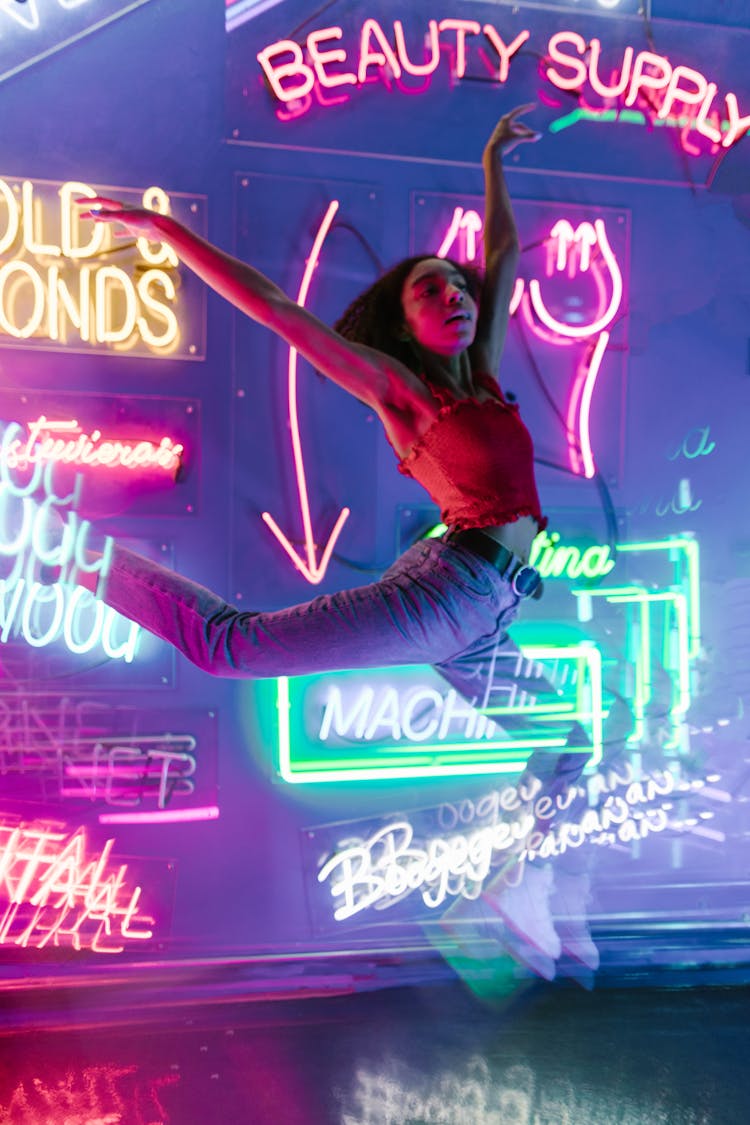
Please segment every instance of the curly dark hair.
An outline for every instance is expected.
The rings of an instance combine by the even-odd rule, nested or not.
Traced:
[[[421,254],[404,259],[395,265],[358,296],[351,303],[334,325],[334,330],[350,341],[367,345],[393,357],[416,373],[421,374],[421,361],[417,350],[409,339],[403,336],[403,321],[402,292],[405,281],[412,269],[420,262],[437,256],[433,254]],[[448,262],[465,278],[469,292],[476,302],[480,303],[483,279],[479,271],[448,258]]]

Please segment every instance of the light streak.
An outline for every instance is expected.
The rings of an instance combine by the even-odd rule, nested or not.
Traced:
[[[99,814],[98,821],[102,824],[141,824],[178,823],[215,820],[219,818],[220,812],[218,805],[180,809],[168,809],[140,812],[104,813]]]

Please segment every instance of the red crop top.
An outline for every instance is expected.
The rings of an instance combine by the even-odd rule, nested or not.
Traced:
[[[398,466],[400,472],[418,481],[440,508],[442,521],[449,527],[461,529],[499,526],[529,515],[536,520],[540,530],[547,526],[547,520],[542,516],[534,475],[532,439],[519,414],[517,405],[506,402],[495,379],[480,373],[476,379],[493,397],[480,403],[476,398],[456,399],[445,389],[426,384],[442,406],[435,420]]]

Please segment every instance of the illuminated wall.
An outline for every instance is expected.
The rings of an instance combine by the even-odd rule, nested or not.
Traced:
[[[6,101],[0,192],[0,589],[1,941],[13,962],[69,958],[248,954],[258,950],[334,950],[352,939],[390,949],[434,941],[433,929],[476,921],[474,905],[510,856],[582,863],[596,890],[591,920],[615,933],[623,918],[666,919],[682,935],[701,916],[710,960],[722,926],[741,921],[747,839],[742,817],[750,655],[750,545],[743,474],[748,396],[748,35],[700,0],[673,8],[652,0],[651,39],[635,5],[428,2],[337,5],[315,17],[305,3],[41,3],[0,6],[0,97]],[[400,475],[375,418],[281,343],[204,290],[166,247],[120,237],[83,219],[76,200],[101,192],[169,211],[199,233],[250,261],[329,323],[387,265],[408,253],[433,252],[481,265],[481,147],[500,113],[529,101],[541,143],[518,147],[506,163],[523,247],[501,380],[535,437],[539,488],[551,524],[534,549],[546,596],[524,607],[508,691],[477,710],[425,667],[245,683],[212,679],[84,593],[39,584],[41,566],[69,566],[87,547],[122,542],[212,587],[242,608],[273,609],[376,578],[403,548],[432,529],[440,516],[417,485]],[[523,767],[556,759],[575,719],[592,754],[587,773],[557,803],[523,788]]]

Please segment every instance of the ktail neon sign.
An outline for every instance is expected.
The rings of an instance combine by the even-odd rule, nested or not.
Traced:
[[[151,357],[182,355],[190,358],[202,350],[202,342],[185,343],[185,294],[178,294],[178,260],[168,244],[151,244],[144,238],[137,239],[130,269],[109,263],[106,252],[114,247],[114,233],[105,226],[80,217],[83,207],[75,200],[94,197],[99,191],[85,183],[68,181],[58,187],[44,181],[0,179],[0,344],[127,352]],[[152,187],[137,195],[126,188],[121,194],[139,204],[162,213],[170,213],[172,200],[161,188]],[[194,317],[190,328],[202,332],[202,316]],[[121,260],[128,257],[125,244],[120,244]]]
[[[520,31],[507,43],[494,25],[469,19],[429,19],[426,35],[413,38],[420,46],[408,48],[402,22],[396,19],[387,34],[379,20],[367,17],[361,26],[357,52],[348,51],[341,44],[345,33],[338,24],[309,32],[304,49],[291,39],[279,40],[259,51],[256,56],[267,84],[276,100],[286,106],[310,108],[312,92],[361,86],[386,76],[399,83],[404,75],[425,79],[436,72],[444,56],[441,47],[449,47],[452,77],[460,80],[466,75],[469,50],[473,47],[495,82],[506,83],[513,60],[531,37],[530,29]],[[684,65],[673,65],[667,57],[629,46],[624,49],[617,78],[602,78],[602,42],[597,38],[587,41],[573,30],[555,33],[542,51],[544,76],[553,86],[562,91],[590,92],[605,101],[623,95],[626,107],[644,104],[650,109],[658,97],[657,119],[668,121],[678,108],[693,115],[691,128],[725,149],[736,143],[750,127],[750,115],[742,116],[736,94],[729,90],[723,98],[727,124],[724,136],[714,122],[718,86],[699,71]]]
[[[132,884],[126,864],[117,864],[111,856],[115,840],[109,838],[99,852],[90,847],[83,826],[69,834],[46,824],[0,825],[0,902],[6,904],[0,919],[0,944],[37,949],[62,945],[103,954],[120,954],[129,946],[140,946],[152,938],[155,919],[141,913],[142,886]]]

